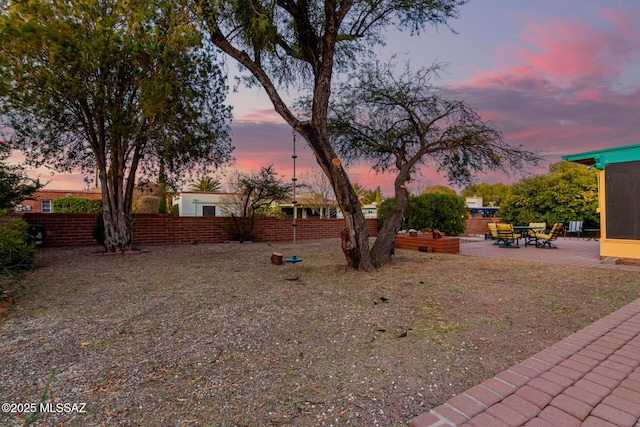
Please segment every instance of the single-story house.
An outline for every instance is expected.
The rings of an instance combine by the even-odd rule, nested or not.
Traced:
[[[174,196],[171,203],[178,206],[180,216],[230,216],[228,207],[231,201],[230,198],[234,196],[228,193],[216,192],[184,191]]]
[[[600,257],[636,261],[640,260],[640,145],[633,145],[562,156],[563,160],[582,164],[598,169],[598,203],[601,222]]]
[[[62,198],[72,197],[79,198],[85,198],[93,200],[102,200],[102,195],[101,190],[92,190],[88,191],[84,190],[61,190],[41,189],[34,192],[32,199],[23,201],[18,205],[15,206],[15,211],[39,213],[54,213],[53,201]]]
[[[474,196],[465,198],[465,203],[469,211],[469,218],[492,218],[497,217],[498,207],[490,206],[488,207],[483,205],[483,197]]]

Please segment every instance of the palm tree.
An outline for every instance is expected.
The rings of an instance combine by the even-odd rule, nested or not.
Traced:
[[[379,206],[382,201],[381,192],[380,186],[377,186],[376,189],[372,190],[366,190],[364,193],[364,197],[363,197],[366,201],[366,203],[364,204],[375,203]]]
[[[189,188],[191,191],[214,192],[218,192],[221,188],[221,184],[219,179],[207,176],[201,176],[197,181],[191,184]]]
[[[369,202],[366,197],[367,189],[365,188],[360,184],[356,182],[352,183],[352,187],[361,205],[363,205],[369,203]]]

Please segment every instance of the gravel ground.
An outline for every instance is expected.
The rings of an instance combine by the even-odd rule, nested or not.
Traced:
[[[41,249],[36,269],[15,290],[16,301],[8,317],[0,320],[0,402],[14,404],[0,412],[0,425],[91,426],[402,426],[415,416],[537,352],[638,297],[640,273],[611,271],[398,250],[394,263],[372,274],[347,270],[337,239],[285,245],[251,244],[212,244],[147,247],[148,252],[129,256],[90,256],[91,248]],[[305,258],[302,263],[277,266],[269,262],[273,250]],[[30,411],[35,407],[43,409],[39,415],[5,411]]]

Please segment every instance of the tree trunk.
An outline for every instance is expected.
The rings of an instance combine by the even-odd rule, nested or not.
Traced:
[[[392,261],[392,257],[395,251],[395,243],[396,237],[401,227],[404,216],[399,209],[396,209],[387,216],[379,232],[376,240],[371,251],[372,260],[375,267],[379,267]]]
[[[132,215],[117,209],[113,211],[109,211],[106,207],[103,211],[104,229],[105,227],[104,234],[105,238],[104,245],[108,252],[123,252],[131,249],[132,239],[132,234],[131,230],[133,223],[133,219]]]
[[[133,236],[132,233],[133,217],[131,213],[131,197],[127,197],[125,193],[124,172],[119,166],[124,165],[123,161],[118,162],[112,159],[109,171],[107,168],[106,163],[101,156],[98,160],[99,178],[102,189],[103,216],[104,226],[104,246],[108,252],[123,252],[131,249]],[[133,193],[133,183],[128,182],[126,188]],[[135,180],[135,171],[131,172],[128,178]],[[137,159],[134,159],[133,164],[137,166]]]
[[[342,244],[342,249],[345,255],[349,267],[366,271],[371,271],[375,270],[369,247],[369,233],[364,215],[360,204],[345,170],[328,140],[324,141],[315,133],[309,124],[297,129],[312,149],[319,164],[329,179],[335,194],[337,202],[343,214],[345,222],[345,229],[341,232]]]
[[[408,179],[405,173],[400,172],[395,181],[395,190],[396,208],[388,214],[378,234],[378,236],[371,251],[371,256],[375,267],[379,267],[383,265],[391,262],[395,249],[395,243],[396,237],[402,226],[402,222],[406,214],[408,203],[408,192],[405,186]]]

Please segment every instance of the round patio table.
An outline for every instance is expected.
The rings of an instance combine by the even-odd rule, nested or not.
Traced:
[[[536,227],[521,225],[523,226],[513,226],[514,230],[516,233],[520,233],[522,238],[524,238],[525,246],[525,247],[531,244],[534,244],[537,246],[537,238],[531,236],[530,237],[528,232],[535,229],[539,229],[541,227]],[[534,243],[531,242],[533,239]]]

